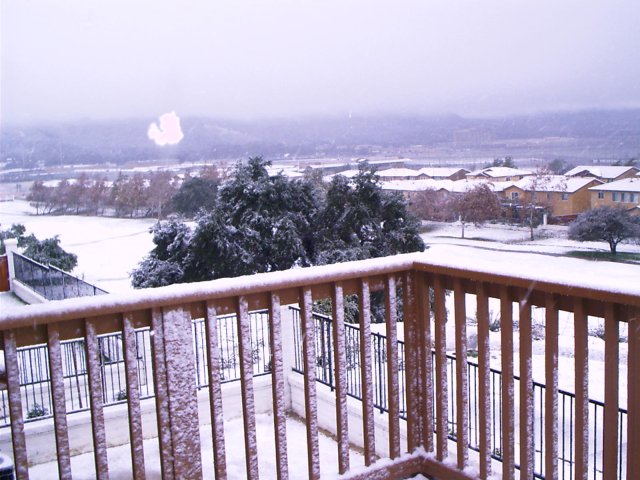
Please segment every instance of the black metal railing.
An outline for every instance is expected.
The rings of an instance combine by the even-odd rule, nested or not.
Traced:
[[[18,362],[25,421],[34,421],[52,416],[51,386],[47,344],[18,348]],[[89,390],[84,339],[61,341],[63,375],[68,413],[85,411],[89,409]],[[122,335],[117,333],[98,336],[104,405],[112,405],[126,401],[127,395]],[[223,382],[232,382],[240,379],[237,321],[235,315],[218,316],[218,339],[220,350]],[[252,340],[254,376],[266,375],[271,372],[268,315],[266,311],[250,312]],[[137,372],[141,399],[154,397],[150,328],[136,329]],[[196,363],[197,387],[201,389],[208,387],[208,367],[204,320],[200,319],[192,321],[192,328]],[[0,392],[0,427],[9,425],[7,390],[3,388]]]
[[[558,411],[559,423],[559,473],[561,479],[573,479],[574,450],[575,393],[559,389]],[[334,390],[332,318],[322,314],[314,313],[316,348],[316,380]],[[386,356],[386,336],[372,331],[373,378],[374,406],[382,412],[388,412]],[[361,401],[359,326],[345,322],[345,338],[347,367],[347,394]],[[544,406],[545,384],[533,381],[534,415],[534,477],[544,479]],[[501,371],[491,368],[490,373],[490,383],[492,411],[491,434],[493,450],[492,458],[502,461]],[[478,364],[471,358],[467,361],[469,397],[469,420],[468,427],[469,449],[480,450],[479,439],[478,385],[479,379]],[[456,378],[456,356],[447,353],[447,382],[452,387],[448,389],[448,438],[456,442],[457,427],[455,406]],[[602,452],[604,448],[601,434],[593,434],[590,449],[590,478],[597,479],[602,477]],[[294,319],[294,372],[303,373],[302,343],[299,309],[290,306]],[[406,402],[404,370],[404,342],[398,339],[398,349],[400,418],[406,419]],[[604,417],[604,403],[590,398],[589,405],[590,432],[602,432]],[[619,478],[623,479],[623,447],[626,443],[626,409],[619,408]],[[519,393],[519,376],[515,375],[514,392]],[[435,352],[432,352],[433,371],[435,383]]]
[[[16,280],[29,287],[41,296],[48,300],[59,300],[78,297],[100,295],[109,293],[102,289],[53,266],[44,265],[29,258],[14,252],[13,255],[14,273]]]

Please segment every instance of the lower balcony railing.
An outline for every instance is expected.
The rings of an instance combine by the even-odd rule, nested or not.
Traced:
[[[331,429],[336,435],[337,471],[351,478],[402,478],[419,473],[438,478],[488,478],[493,473],[506,477],[640,479],[640,457],[633,454],[640,446],[640,299],[631,287],[626,292],[509,275],[427,262],[422,253],[140,291],[125,295],[110,295],[23,307],[0,313],[0,321],[6,369],[7,406],[17,478],[28,478],[30,460],[34,455],[25,421],[32,406],[25,392],[25,383],[44,383],[55,433],[56,459],[61,479],[72,474],[69,413],[76,409],[82,391],[83,408],[89,408],[96,477],[106,479],[114,458],[107,453],[105,406],[114,399],[126,403],[132,473],[136,479],[146,476],[141,402],[152,395],[163,478],[200,478],[203,470],[202,444],[212,443],[215,477],[227,477],[226,446],[222,389],[233,368],[241,389],[246,478],[258,478],[260,450],[256,434],[255,375],[270,375],[275,469],[279,478],[288,478],[286,415],[292,408],[287,376],[294,367],[303,375],[308,477],[319,478],[326,467],[319,459],[319,429]],[[559,330],[562,323],[571,323],[574,391],[568,408],[559,383]],[[604,319],[603,372],[590,372],[599,384],[590,383],[588,326],[591,316]],[[540,356],[533,353],[536,306],[544,315],[543,389],[532,378]],[[334,416],[319,415],[319,378],[332,386]],[[200,429],[199,389],[204,389],[212,429],[206,434]],[[331,313],[326,333],[312,313],[316,300]],[[365,468],[352,471],[349,452],[355,446],[362,448]],[[355,425],[347,397],[358,386],[359,425]],[[490,305],[498,305],[500,313],[498,344],[492,326]],[[468,345],[469,315],[473,316],[477,348]],[[44,344],[33,359],[24,361],[25,348]],[[384,321],[384,336],[372,332],[372,318]],[[603,390],[603,401],[589,404],[590,391]],[[288,304],[300,307],[299,328],[290,312]],[[347,332],[345,315],[357,321],[358,328]],[[36,374],[34,369],[44,354],[48,368]],[[265,308],[264,321],[257,325],[253,312]],[[232,334],[239,339],[234,347],[225,342]],[[620,331],[628,331],[626,344],[621,344]],[[398,342],[398,328],[403,328],[404,342]],[[296,328],[301,349],[294,348]],[[501,366],[492,372],[491,358]],[[478,359],[469,367],[470,352]],[[566,457],[571,459],[570,474],[566,467]],[[388,455],[394,462],[378,461]],[[566,411],[572,416],[567,428]],[[115,386],[113,377],[124,380]]]

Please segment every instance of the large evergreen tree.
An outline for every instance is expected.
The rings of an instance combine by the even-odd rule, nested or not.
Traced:
[[[366,164],[361,166],[359,174],[351,181],[341,176],[334,177],[326,192],[319,190],[317,178],[288,179],[281,174],[270,176],[266,168],[271,164],[258,156],[236,166],[235,175],[218,189],[217,197],[207,210],[200,211],[193,231],[176,219],[158,224],[153,230],[156,247],[133,273],[133,286],[138,287],[158,286],[174,283],[204,280],[280,270],[296,267],[374,257],[422,250],[424,245],[418,234],[418,223],[408,212],[402,196],[383,192],[374,171]]]

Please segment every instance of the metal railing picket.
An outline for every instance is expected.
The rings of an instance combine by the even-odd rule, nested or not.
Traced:
[[[559,452],[560,478],[573,478],[574,446],[575,394],[559,388],[559,419],[560,427]],[[382,412],[388,412],[386,393],[386,359],[385,334],[371,333],[374,368],[374,406]],[[544,479],[544,434],[543,411],[545,384],[533,381],[534,398],[534,478]],[[347,394],[353,398],[361,400],[361,390],[357,373],[360,364],[358,326],[346,323],[345,330],[347,353]],[[491,457],[502,462],[501,385],[502,371],[491,368],[492,429],[491,433],[493,449]],[[596,479],[602,478],[602,459],[599,454],[602,450],[602,439],[597,435],[592,435],[591,462],[591,478]],[[303,373],[298,308],[290,307],[293,313],[294,323],[294,372]],[[469,448],[479,452],[477,401],[469,402]],[[624,464],[622,448],[626,442],[626,425],[627,409],[619,408],[619,436],[618,479],[624,478]],[[319,356],[317,360],[317,381],[334,389],[335,385],[332,380],[330,362]],[[602,423],[604,403],[597,400],[589,399],[591,428],[595,432]],[[403,376],[404,342],[399,340],[398,345],[399,364],[402,376],[400,398],[401,403],[400,418],[406,420],[406,399]],[[320,340],[331,343],[331,317],[314,312],[317,332],[326,332],[326,339]],[[467,363],[469,371],[469,398],[477,399],[478,365],[470,359]],[[450,440],[456,441],[455,402],[450,401],[448,427]],[[454,386],[449,391],[451,396],[455,390],[455,355],[447,354],[449,384]],[[317,352],[331,352],[332,347],[325,344]],[[514,380],[519,383],[520,377],[514,374]]]
[[[24,398],[25,421],[33,421],[52,417],[51,380],[47,344],[17,348],[21,391]],[[98,336],[98,341],[104,406],[126,402],[127,395],[124,365],[124,353],[121,332]],[[67,394],[67,413],[73,413],[89,410],[89,394],[84,339],[61,341],[63,377]],[[233,382],[240,378],[238,355],[238,335],[235,315],[218,316],[222,374],[222,382]],[[254,376],[267,375],[271,372],[269,339],[269,317],[266,311],[250,312],[252,331],[252,354],[254,369]],[[138,380],[141,399],[152,398],[154,394],[150,331],[147,327],[136,330],[136,348]],[[204,333],[204,319],[193,320],[193,338],[196,355],[196,365],[197,385],[199,389],[208,387],[208,366]],[[9,426],[7,390],[0,390],[0,427]],[[330,340],[325,344],[330,345]]]
[[[53,266],[44,265],[29,258],[14,252],[13,259],[15,270],[15,278],[22,283],[32,289],[37,293],[48,300],[59,300],[79,297],[100,295],[109,293],[98,287]]]

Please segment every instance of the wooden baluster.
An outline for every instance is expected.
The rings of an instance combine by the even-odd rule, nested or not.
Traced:
[[[316,375],[315,371],[316,365],[315,324],[313,316],[312,305],[312,294],[311,289],[307,287],[303,287],[300,291],[301,309],[301,320],[303,344],[303,349],[305,400],[305,416],[307,439],[308,465],[308,477],[314,480],[320,478],[319,443],[318,434],[317,403],[316,384]]]
[[[534,418],[533,407],[532,349],[532,328],[531,303],[529,297],[530,291],[523,291],[523,297],[520,301],[519,342],[520,397],[520,478],[533,478],[534,472],[534,446],[533,442],[534,438],[533,423]]]
[[[435,388],[436,394],[436,423],[437,437],[436,454],[437,460],[442,461],[448,457],[448,393],[447,370],[446,347],[446,316],[445,293],[442,283],[442,279],[437,275],[434,280],[435,320],[435,368],[436,384]]]
[[[66,412],[66,405],[65,388],[63,374],[62,358],[59,329],[57,324],[50,324],[47,326],[48,340],[48,354],[51,383],[55,438],[58,461],[58,471],[60,479],[66,479],[71,478],[71,473],[70,452]],[[75,372],[77,376],[80,372]],[[71,354],[75,355],[75,351]]]
[[[371,332],[370,333],[371,312],[369,284],[367,280],[361,280],[358,298],[359,302],[360,349],[362,398],[363,418],[364,454],[366,467],[375,461],[375,429],[373,411],[373,386],[372,363]]]
[[[164,307],[162,311],[164,354],[170,410],[168,414],[170,418],[174,478],[200,478],[202,474],[201,449],[196,381],[195,356],[192,329],[193,322],[189,311],[181,306]],[[173,407],[179,404],[179,408]]]
[[[240,296],[237,300],[237,328],[239,336],[239,350],[241,377],[241,384],[245,445],[246,473],[248,479],[258,480],[259,476],[258,457],[256,433],[255,405],[254,400],[252,347],[251,342],[251,328],[248,307],[248,301],[246,297]]]
[[[135,479],[145,479],[144,449],[140,403],[140,393],[138,376],[136,335],[133,326],[130,314],[124,314],[123,319],[123,331],[125,366],[125,373],[127,389],[127,401],[129,417],[129,424],[130,442],[132,462],[132,471]]]
[[[412,273],[408,272],[403,275],[403,304],[405,343],[405,383],[407,419],[407,443],[408,451],[412,452],[421,445],[422,422],[421,415],[421,394],[420,390],[421,384],[421,358],[419,350],[420,344],[418,329],[413,280]]]
[[[627,480],[632,480],[640,478],[640,455],[634,454],[640,450],[640,381],[637,379],[640,374],[640,308],[634,308],[630,315],[628,327],[628,372],[627,387],[628,391],[627,402],[628,406],[627,425]]]
[[[421,333],[419,349],[421,361],[421,384],[422,388],[420,398],[421,398],[422,420],[422,444],[424,449],[428,452],[434,452],[434,418],[433,414],[434,410],[433,401],[433,368],[431,326],[430,288],[426,281],[426,276],[419,272],[415,277],[415,292],[417,304],[417,315],[418,329]]]
[[[109,475],[104,415],[103,387],[101,363],[101,354],[94,321],[90,320],[85,320],[85,349],[87,361],[87,367],[90,399],[90,405],[94,451],[94,460],[96,472],[96,478],[100,480],[107,480]]]
[[[575,440],[575,480],[587,480],[588,476],[589,430],[589,413],[588,362],[589,358],[588,349],[588,318],[585,312],[583,299],[575,298],[574,303],[574,329],[575,351],[575,426],[574,434]]]
[[[389,455],[392,459],[400,456],[399,400],[398,350],[397,329],[397,310],[396,287],[396,280],[394,275],[389,275],[386,280],[385,297],[386,342],[387,364],[388,413],[389,431]]]
[[[477,306],[478,334],[478,357],[479,427],[480,471],[480,478],[485,479],[491,476],[491,414],[490,381],[490,353],[489,330],[489,315],[487,289],[486,284],[479,282],[476,289]]]
[[[210,301],[206,303],[205,326],[207,353],[210,408],[214,461],[214,468],[216,479],[225,479],[227,475],[226,466],[226,457],[224,431],[224,420],[221,381],[221,371],[220,352],[218,330],[218,319],[215,304]]]
[[[20,381],[15,334],[13,330],[4,331],[4,343],[5,365],[7,376],[7,385],[9,400],[9,409],[11,424],[11,435],[14,458],[15,472],[17,480],[28,480],[29,476],[27,452],[24,429],[24,424],[21,395],[20,386]]]
[[[612,480],[617,479],[618,466],[619,428],[618,421],[619,411],[619,311],[615,305],[608,303],[605,307],[605,373],[604,412],[603,416],[604,436],[603,443],[605,447],[603,451],[603,480]],[[638,452],[629,451],[632,456]]]
[[[558,320],[557,297],[552,294],[547,294],[545,305],[546,309],[545,316],[545,398],[545,416],[544,420],[545,433],[544,437],[545,445],[545,477],[552,478],[558,478],[558,327]]]
[[[151,313],[152,317],[152,349],[153,363],[154,385],[156,401],[156,411],[159,440],[159,449],[161,470],[163,478],[174,478],[173,455],[173,443],[170,417],[169,394],[166,363],[165,341],[162,309],[158,308],[153,308]]]
[[[344,301],[343,288],[341,283],[335,283],[332,290],[333,322],[334,365],[335,373],[336,388],[335,392],[338,446],[338,457],[339,473],[342,474],[349,470],[350,461],[349,456],[349,443],[348,420],[347,397],[346,362],[345,328],[344,325]]]
[[[455,323],[456,333],[455,343],[456,349],[456,424],[457,464],[459,469],[463,469],[467,467],[469,458],[468,447],[469,440],[468,425],[469,420],[468,415],[469,404],[468,387],[467,343],[466,322],[466,311],[465,296],[460,279],[456,277],[454,284]]]
[[[500,290],[501,312],[500,328],[501,332],[501,366],[502,374],[501,378],[502,386],[501,390],[502,408],[502,478],[507,479],[515,479],[515,433],[514,422],[515,418],[514,395],[514,371],[513,348],[513,299],[508,286],[502,286]]]
[[[276,294],[272,293],[270,296],[270,303],[269,310],[271,322],[270,329],[271,366],[272,374],[272,391],[276,453],[277,479],[284,480],[288,478],[288,467],[285,400],[284,398],[285,386],[285,381],[283,367],[282,336],[282,331],[280,305],[280,297]]]

